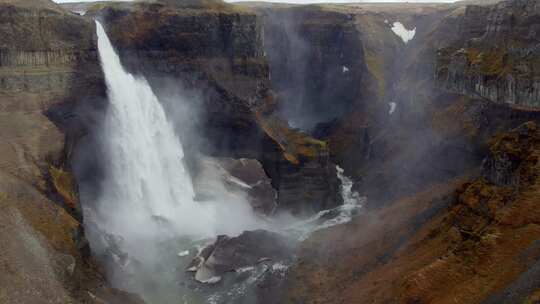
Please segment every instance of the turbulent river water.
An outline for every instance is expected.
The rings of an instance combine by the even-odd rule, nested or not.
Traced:
[[[175,133],[173,126],[160,102],[145,79],[126,72],[102,25],[96,21],[99,54],[106,81],[109,105],[99,136],[103,147],[104,176],[97,201],[82,202],[85,214],[85,226],[94,227],[87,232],[93,252],[98,256],[109,257],[109,278],[116,286],[142,295],[148,303],[203,303],[214,302],[220,297],[216,290],[195,282],[185,271],[186,266],[197,252],[196,248],[213,240],[217,235],[224,234],[235,236],[245,230],[264,229],[295,235],[299,240],[306,238],[312,231],[348,221],[361,205],[362,199],[350,189],[352,182],[345,177],[342,170],[338,169],[339,177],[342,181],[345,204],[337,209],[324,211],[307,220],[289,222],[285,225],[255,215],[248,204],[241,202],[197,202],[191,179],[183,161],[184,154],[182,143]],[[232,285],[236,290],[245,290],[248,280],[242,286]],[[285,269],[276,263],[279,270]],[[220,291],[230,293],[231,289]]]

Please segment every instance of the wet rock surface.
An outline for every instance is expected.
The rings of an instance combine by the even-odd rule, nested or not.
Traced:
[[[271,215],[277,208],[277,191],[272,187],[270,178],[266,174],[259,161],[252,159],[212,158],[203,158],[197,166],[196,171],[198,172],[194,180],[194,185],[198,200],[212,199],[217,200],[222,199],[223,194],[227,192],[237,193],[247,200],[255,212],[262,215]]]
[[[230,272],[242,272],[242,268],[255,267],[259,264],[269,261],[276,263],[290,260],[294,252],[295,242],[279,234],[263,230],[257,230],[255,231],[247,231],[236,237],[218,236],[216,242],[204,248],[191,264],[188,270],[195,272],[194,276],[195,280],[204,283],[215,283],[220,280],[223,275]]]

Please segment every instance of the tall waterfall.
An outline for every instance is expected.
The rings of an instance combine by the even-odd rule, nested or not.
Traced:
[[[121,251],[142,262],[146,259],[155,259],[155,250],[165,241],[181,237],[192,239],[212,237],[218,234],[239,234],[244,230],[256,228],[257,221],[251,210],[250,206],[238,199],[227,201],[201,203],[194,200],[194,190],[190,176],[183,162],[184,155],[182,145],[166,115],[164,108],[145,79],[126,72],[102,25],[96,21],[99,54],[107,86],[109,105],[99,138],[104,150],[102,161],[105,165],[105,176],[101,184],[101,192],[98,201],[90,203],[93,214],[92,220],[101,231],[121,240]]]
[[[183,149],[174,131],[172,124],[168,121],[163,108],[145,78],[133,76],[125,71],[101,24],[97,22],[98,48],[107,86],[110,106],[103,126],[107,167],[102,196],[99,202],[99,223],[109,233],[120,236],[128,243],[168,238],[178,233],[195,236],[213,235],[211,224],[215,216],[212,210],[195,202],[192,183],[183,163]]]

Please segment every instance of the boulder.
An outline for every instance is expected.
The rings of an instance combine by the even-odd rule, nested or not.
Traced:
[[[261,164],[258,160],[242,158],[237,160],[231,159],[222,159],[221,162],[223,167],[229,174],[229,178],[225,180],[227,186],[233,188],[244,188],[248,195],[248,199],[254,210],[262,214],[271,215],[277,206],[277,193],[271,184],[271,180],[266,174]]]
[[[258,230],[254,231],[246,231],[236,237],[229,237],[224,235],[218,236],[215,243],[204,248],[191,264],[190,271],[195,271],[194,277],[197,281],[205,283],[214,283],[220,280],[222,276],[229,272],[241,271],[242,268],[253,267],[263,262],[268,261],[276,262],[289,259],[292,255],[295,247],[295,241],[276,233],[263,230]]]
[[[194,186],[197,200],[223,200],[225,195],[230,199],[247,200],[255,212],[259,214],[268,215],[272,214],[277,205],[277,194],[271,185],[271,181],[264,171],[261,164],[257,160],[244,158],[240,159],[204,157],[200,157],[195,169]]]

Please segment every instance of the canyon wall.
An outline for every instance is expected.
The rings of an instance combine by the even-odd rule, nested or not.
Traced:
[[[278,113],[296,127],[310,131],[318,124],[342,117],[350,110],[357,99],[361,97],[366,69],[365,61],[361,60],[364,56],[364,49],[354,24],[352,15],[333,11],[323,11],[315,7],[307,7],[275,8],[269,7],[257,9],[264,25],[264,48],[269,62],[271,86],[277,97]]]
[[[522,1],[504,1],[492,6],[471,6],[467,7],[460,22],[459,28],[461,39],[447,48],[440,50],[438,59],[437,78],[441,87],[456,92],[471,96],[489,99],[494,102],[503,103],[532,108],[538,108],[540,97],[540,77],[538,72],[540,53],[538,45],[540,41],[538,20],[540,15],[540,4],[536,1]]]

